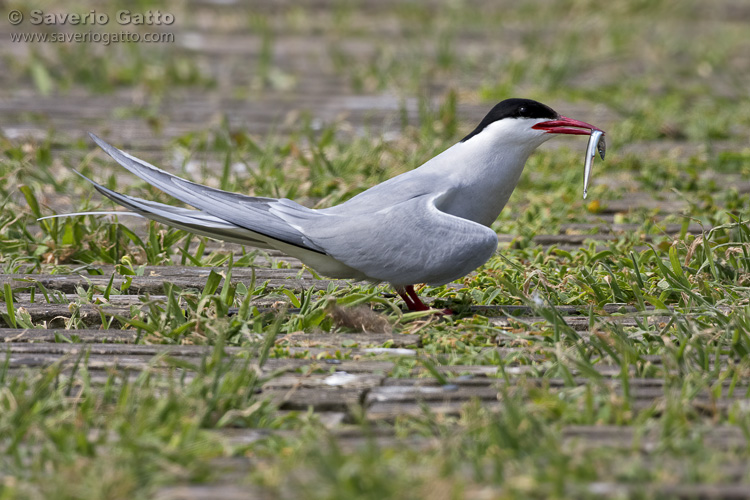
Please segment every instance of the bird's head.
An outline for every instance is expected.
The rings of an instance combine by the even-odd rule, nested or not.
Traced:
[[[500,142],[506,145],[527,146],[534,149],[550,138],[550,134],[590,135],[592,131],[601,129],[585,122],[573,119],[560,115],[551,108],[534,100],[513,98],[501,101],[489,112],[475,129],[460,142],[466,142],[476,137],[485,137],[494,142]]]

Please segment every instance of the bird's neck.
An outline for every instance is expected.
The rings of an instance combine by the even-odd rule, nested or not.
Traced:
[[[488,226],[494,222],[508,201],[519,180],[527,159],[539,144],[520,145],[484,140],[477,136],[468,141],[456,144],[419,168],[427,174],[436,175],[449,179],[450,189],[441,199],[438,207],[441,211]]]

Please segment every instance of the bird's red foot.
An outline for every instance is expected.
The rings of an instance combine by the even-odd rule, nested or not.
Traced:
[[[432,309],[423,303],[414,289],[413,284],[405,287],[396,289],[397,292],[404,301],[409,311],[427,311]],[[439,312],[440,315],[452,315],[453,311],[450,309],[445,309]]]

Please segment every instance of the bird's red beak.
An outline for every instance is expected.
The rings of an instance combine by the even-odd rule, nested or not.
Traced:
[[[534,129],[543,130],[549,133],[580,135],[590,135],[593,130],[598,130],[603,132],[601,129],[585,122],[561,116],[557,120],[543,121],[531,127]]]

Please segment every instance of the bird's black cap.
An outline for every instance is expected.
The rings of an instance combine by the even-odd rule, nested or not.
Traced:
[[[530,99],[513,98],[502,101],[493,107],[490,111],[473,131],[460,141],[463,142],[478,134],[485,128],[492,123],[499,120],[507,118],[540,118],[553,120],[558,118],[559,114],[549,107],[539,102]]]

